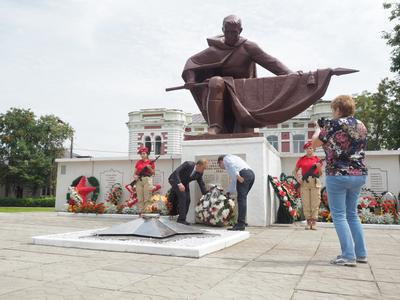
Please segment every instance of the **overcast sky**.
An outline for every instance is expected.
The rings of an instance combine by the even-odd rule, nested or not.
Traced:
[[[198,113],[198,109],[188,91],[164,92],[166,87],[182,84],[181,72],[187,58],[207,47],[206,38],[220,34],[223,16],[236,13],[243,19],[243,36],[257,43],[268,53],[278,58],[292,69],[308,71],[328,67],[344,67],[360,69],[359,73],[333,78],[324,99],[331,99],[339,94],[355,94],[366,90],[374,92],[381,78],[394,76],[389,72],[390,62],[390,49],[381,37],[383,30],[388,30],[392,27],[387,18],[390,13],[382,8],[382,2],[377,0],[340,1],[336,0],[260,0],[256,1],[232,0],[204,0],[200,1],[168,0],[149,1],[137,0],[0,0],[0,114],[12,107],[29,108],[38,115],[55,114],[75,128],[75,152],[97,156],[124,156],[128,150],[128,131],[126,124],[129,112],[145,108],[178,108],[187,112]],[[77,149],[93,149],[113,152],[96,152]],[[268,72],[259,70],[259,75],[268,76]]]

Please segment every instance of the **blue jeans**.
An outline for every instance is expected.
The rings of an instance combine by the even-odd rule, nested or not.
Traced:
[[[244,183],[239,183],[241,182],[237,181],[237,193],[238,211],[238,215],[237,224],[240,226],[245,226],[246,221],[247,205],[247,195],[252,187],[254,183],[255,177],[255,175],[253,171],[249,169],[244,169],[239,172],[239,173],[244,179]]]
[[[358,201],[361,189],[366,181],[366,175],[361,176],[326,176],[326,185],[329,205],[333,220],[334,225],[340,242],[342,253],[342,257],[352,260],[358,257],[367,257],[367,252],[363,229],[357,213],[357,209]]]

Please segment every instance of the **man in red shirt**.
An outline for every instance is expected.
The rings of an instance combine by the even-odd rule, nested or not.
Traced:
[[[154,173],[155,168],[155,164],[148,157],[149,151],[147,147],[139,147],[138,153],[141,157],[141,159],[137,161],[136,166],[135,164],[134,180],[136,180],[136,190],[138,201],[139,208],[142,213],[144,208],[148,205],[151,200],[153,185],[152,177]]]
[[[314,149],[310,141],[304,145],[303,149],[306,151],[306,155],[299,158],[297,162],[293,173],[301,185],[301,195],[304,215],[307,221],[306,229],[311,229],[316,230],[316,221],[318,220],[318,216],[320,203],[320,197],[321,183],[319,178],[322,174],[322,164],[320,158],[314,154]],[[302,179],[310,170],[315,164],[316,166],[315,171],[302,181]],[[301,177],[298,173],[299,169],[301,169]]]

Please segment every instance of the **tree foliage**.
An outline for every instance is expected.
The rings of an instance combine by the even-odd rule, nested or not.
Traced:
[[[7,192],[11,188],[26,186],[31,187],[33,191],[40,187],[47,185],[52,185],[54,177],[54,160],[62,155],[64,149],[63,145],[64,141],[72,136],[73,130],[69,125],[63,122],[57,117],[53,115],[47,115],[37,118],[33,112],[29,110],[12,108],[4,114],[0,114],[0,184],[5,184]]]
[[[390,70],[398,75],[394,80],[384,79],[379,83],[377,91],[373,93],[365,92],[355,97],[356,105],[356,117],[363,121],[369,130],[368,150],[393,149],[400,149],[400,82],[400,41],[400,3],[384,3],[384,9],[389,9],[390,13],[389,20],[394,23],[393,28],[390,32],[384,32],[383,38],[387,40],[387,44],[392,48],[391,55],[391,65]]]
[[[368,150],[392,149],[396,149],[400,147],[400,129],[399,114],[400,112],[398,84],[394,81],[386,78],[381,81],[378,87],[378,91],[374,93],[365,92],[355,97],[356,105],[356,117],[364,122],[364,123],[368,129]]]
[[[400,74],[400,23],[399,25],[400,17],[400,3],[384,3],[383,5],[384,9],[392,10],[390,12],[389,20],[395,23],[392,30],[388,32],[383,32],[383,38],[386,39],[388,45],[392,48],[391,55],[391,62],[392,60],[391,71]]]

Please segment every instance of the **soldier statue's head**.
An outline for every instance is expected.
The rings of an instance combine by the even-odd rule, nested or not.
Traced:
[[[242,31],[242,24],[241,20],[238,16],[234,15],[230,15],[226,17],[225,17],[223,21],[223,25],[222,30],[224,34],[224,43],[229,46],[234,46],[237,42],[239,40],[240,34]]]

